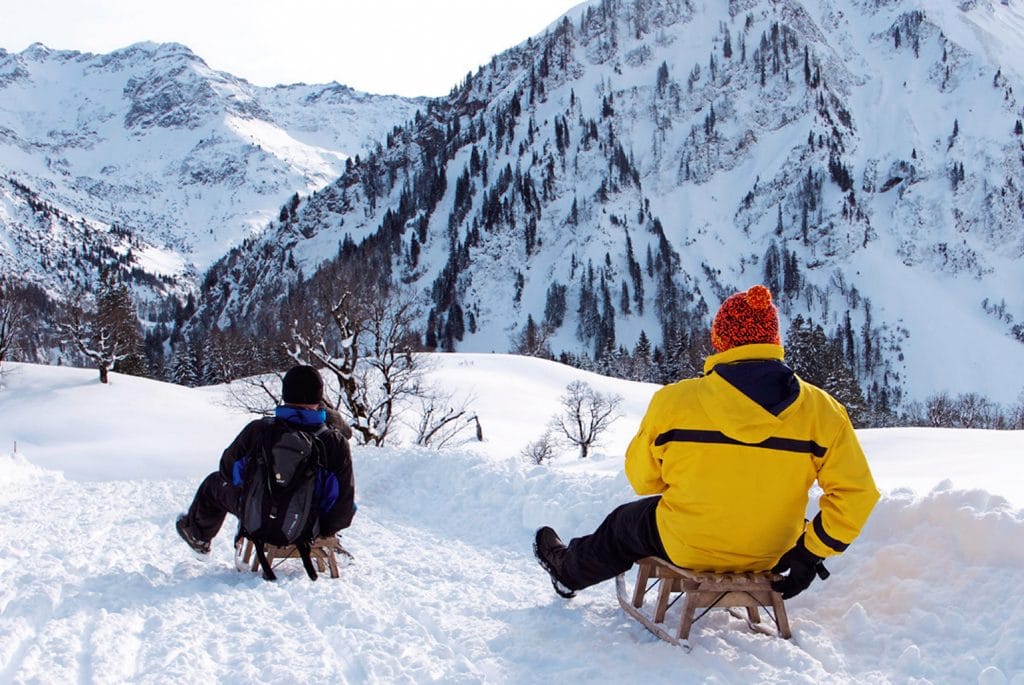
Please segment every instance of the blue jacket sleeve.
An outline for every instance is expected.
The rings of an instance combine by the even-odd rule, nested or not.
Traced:
[[[322,496],[333,496],[333,501],[328,507],[322,499],[321,512],[321,530],[324,535],[331,535],[340,530],[350,526],[356,510],[354,478],[351,455],[348,442],[341,433],[334,431],[326,446],[328,451],[327,458],[328,476],[323,484]]]

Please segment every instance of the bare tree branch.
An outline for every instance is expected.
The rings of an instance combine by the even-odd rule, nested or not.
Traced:
[[[531,463],[539,465],[549,461],[554,457],[555,453],[554,437],[550,429],[537,440],[527,444],[521,452],[522,456]]]
[[[433,391],[418,398],[420,407],[419,420],[415,428],[416,436],[414,444],[441,449],[458,441],[466,441],[474,439],[465,435],[472,429],[477,440],[482,440],[478,417],[467,408],[471,400],[468,397],[456,402],[452,393],[443,394],[437,391]]]
[[[233,382],[228,385],[229,402],[230,406],[241,409],[249,413],[269,416],[273,414],[274,410],[282,402],[279,392],[281,385],[282,374],[269,374],[249,377]]]
[[[417,314],[411,294],[400,289],[387,290],[378,284],[357,283],[329,301],[328,309],[334,328],[330,329],[320,322],[294,323],[290,356],[296,361],[327,369],[334,376],[339,394],[333,405],[340,410],[343,406],[350,419],[353,430],[364,444],[382,445],[392,429],[396,415],[411,402],[425,393],[423,378],[425,370],[422,357],[414,353],[419,343],[415,330]]]

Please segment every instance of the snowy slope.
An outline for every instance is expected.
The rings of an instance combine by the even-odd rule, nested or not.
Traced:
[[[411,118],[423,100],[361,93],[337,84],[260,87],[210,68],[184,45],[139,43],[105,55],[55,50],[36,44],[16,55],[0,50],[0,175],[21,184],[25,192],[17,193],[7,182],[0,185],[0,248],[5,272],[18,273],[57,294],[76,275],[71,246],[84,250],[114,224],[156,249],[172,252],[183,265],[171,274],[185,287],[194,289],[196,273],[246,238],[263,230],[293,194],[307,195],[342,174],[346,160],[371,148],[390,128]],[[55,222],[25,209],[32,198],[71,218],[62,223],[91,225],[85,235],[74,235],[68,227],[53,232],[41,248],[32,242]],[[134,265],[150,273],[161,273],[143,258]],[[53,269],[59,258],[69,262]]]
[[[621,454],[655,386],[606,379],[537,360],[491,355],[440,356],[435,377],[457,392],[474,394],[486,441],[438,453],[402,446],[355,449],[359,512],[344,542],[357,558],[339,580],[308,581],[299,566],[284,567],[277,585],[233,569],[228,533],[217,538],[209,564],[194,559],[173,532],[173,520],[246,417],[224,407],[225,387],[190,390],[115,374],[109,387],[98,384],[95,371],[13,364],[0,393],[0,629],[0,682],[291,682],[302,680],[355,683],[691,682],[742,683],[1024,683],[1024,603],[1012,589],[1024,582],[1024,433],[889,429],[860,434],[884,496],[857,543],[831,564],[832,578],[788,603],[795,636],[791,642],[749,633],[743,624],[714,612],[695,626],[690,655],[659,641],[622,614],[607,583],[566,602],[556,597],[529,551],[534,527],[550,523],[567,536],[589,532],[613,505],[632,497],[621,471]],[[566,383],[575,377],[624,396],[624,414],[594,458],[584,463],[567,453],[548,466],[526,465],[517,452],[539,435]]]

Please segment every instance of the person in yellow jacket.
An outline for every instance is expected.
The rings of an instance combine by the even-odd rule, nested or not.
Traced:
[[[778,315],[767,287],[758,285],[727,298],[713,320],[711,338],[716,353],[706,359],[703,376],[674,383],[657,391],[626,454],[625,472],[637,495],[654,495],[615,508],[593,534],[572,539],[567,547],[551,527],[537,530],[533,551],[561,597],[571,597],[581,589],[623,573],[642,557],[658,556],[687,569],[730,572],[771,570],[786,576],[773,585],[787,599],[808,588],[816,573],[824,577],[823,558],[843,552],[859,533],[880,496],[845,408],[825,391],[800,379],[783,361]],[[821,489],[820,510],[810,522],[805,521],[809,489],[816,480]]]

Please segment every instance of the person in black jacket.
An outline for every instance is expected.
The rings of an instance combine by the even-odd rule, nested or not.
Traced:
[[[330,536],[350,525],[356,509],[354,479],[348,438],[352,432],[338,414],[329,418],[323,402],[323,383],[318,371],[311,366],[295,366],[285,374],[282,384],[282,405],[275,409],[275,418],[305,432],[316,433],[326,424],[329,430],[320,432],[318,436],[324,447],[327,474],[322,492],[320,518],[320,532],[322,536]],[[246,463],[250,457],[264,448],[268,432],[274,428],[272,422],[260,419],[249,423],[222,454],[219,470],[209,475],[198,488],[188,512],[179,516],[176,522],[177,532],[194,551],[203,555],[209,554],[211,541],[220,529],[227,514],[240,515],[240,497]]]

